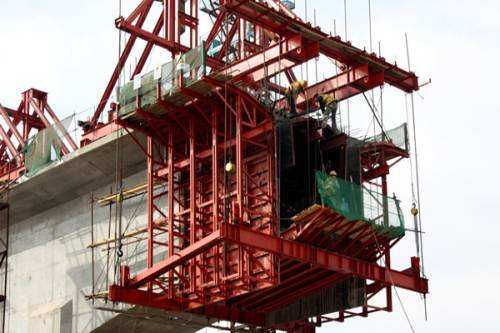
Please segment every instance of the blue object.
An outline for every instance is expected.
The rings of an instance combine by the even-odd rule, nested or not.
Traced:
[[[294,10],[295,8],[295,0],[282,0],[282,3],[290,10]]]

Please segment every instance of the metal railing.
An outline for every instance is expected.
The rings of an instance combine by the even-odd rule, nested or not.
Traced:
[[[404,235],[405,231],[403,215],[400,206],[400,202],[397,198],[385,196],[375,191],[370,190],[359,185],[334,176],[330,176],[325,173],[317,171],[316,174],[316,179],[318,190],[323,204],[333,209],[337,212],[351,221],[364,221],[373,225],[377,231],[398,237]]]

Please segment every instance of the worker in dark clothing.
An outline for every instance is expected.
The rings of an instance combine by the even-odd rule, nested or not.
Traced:
[[[336,122],[336,117],[338,108],[338,104],[333,94],[320,94],[316,96],[316,97],[323,115],[322,120],[322,126],[324,127],[328,126],[328,120],[332,119],[331,120],[331,126],[335,135],[339,133]]]

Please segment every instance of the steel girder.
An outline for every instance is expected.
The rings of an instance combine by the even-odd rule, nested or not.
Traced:
[[[33,88],[22,93],[22,100],[17,109],[11,109],[0,105],[0,115],[3,120],[5,125],[0,126],[0,154],[1,158],[0,165],[0,181],[9,181],[17,179],[24,171],[24,160],[23,149],[26,145],[31,135],[53,125],[60,124],[60,121],[48,103],[47,98],[47,93]],[[69,134],[65,131],[61,131],[64,135],[65,143],[63,140],[61,151],[63,155],[77,149],[77,145]],[[2,128],[6,125],[7,129]]]
[[[262,311],[279,308],[304,293],[276,298],[270,303],[251,301],[244,295],[263,295],[267,298],[298,288],[311,292],[349,275],[375,281],[367,291],[368,299],[381,290],[387,289],[387,307],[374,308],[367,304],[359,315],[365,316],[375,310],[392,310],[391,285],[427,294],[427,280],[420,277],[418,261],[412,259],[412,268],[402,272],[391,269],[389,250],[396,242],[378,245],[372,239],[361,246],[348,245],[349,237],[365,240],[369,230],[345,229],[346,238],[329,249],[321,249],[311,244],[292,241],[279,237],[276,210],[275,162],[274,120],[269,110],[263,108],[248,92],[254,92],[264,85],[284,96],[284,88],[267,81],[275,74],[284,73],[290,83],[296,81],[292,68],[321,54],[336,60],[343,72],[331,78],[314,84],[297,96],[297,107],[314,106],[316,94],[332,94],[340,101],[387,83],[407,92],[419,89],[416,74],[405,71],[381,58],[358,49],[336,37],[329,36],[305,23],[274,1],[225,0],[214,12],[215,21],[206,41],[206,52],[219,37],[222,48],[207,60],[213,74],[201,79],[211,86],[206,94],[184,86],[180,86],[179,93],[189,97],[186,105],[176,105],[158,96],[157,104],[165,111],[155,115],[139,108],[135,111],[138,119],[117,119],[118,125],[145,133],[148,138],[147,147],[142,147],[148,161],[148,200],[147,269],[132,275],[127,267],[122,268],[120,285],[110,287],[111,300],[175,310],[189,311],[211,317],[262,326],[264,319]],[[131,34],[92,121],[94,128],[99,129],[97,122],[138,37],[148,42],[133,72],[133,76],[140,73],[154,46],[169,50],[173,57],[197,46],[198,9],[193,1],[189,1],[189,13],[178,9],[178,1],[169,0],[162,2],[163,12],[151,30],[143,26],[154,2],[145,0],[126,18],[116,19],[116,27]],[[303,272],[308,279],[318,279],[309,287],[275,273],[283,265],[292,273],[307,267],[314,267]],[[182,45],[180,35],[184,27],[190,31],[189,45]],[[374,264],[374,260],[386,254],[387,268]],[[336,320],[341,321],[357,313],[342,310]],[[238,307],[238,303],[256,306],[254,312],[244,311]],[[224,169],[230,161],[235,171],[229,176]],[[284,97],[275,104],[279,108],[288,108]],[[162,184],[164,191],[155,192],[155,184]],[[370,178],[380,177],[383,173],[372,171]],[[337,252],[345,248],[352,257]],[[235,53],[233,58],[227,57],[230,49]]]

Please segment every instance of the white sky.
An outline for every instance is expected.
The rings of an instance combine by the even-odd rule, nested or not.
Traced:
[[[420,1],[372,0],[374,45],[381,41],[383,56],[405,67],[404,32],[408,32],[413,68],[423,82],[432,77],[432,83],[415,95],[422,195],[422,214],[425,236],[426,270],[430,279],[429,321],[424,322],[422,301],[415,294],[399,291],[416,332],[500,332],[500,293],[496,288],[500,280],[499,242],[500,222],[497,212],[500,207],[499,178],[495,168],[500,164],[498,141],[499,106],[496,83],[499,73],[500,2],[491,0],[472,1],[456,0],[426,0]],[[111,73],[117,57],[117,33],[114,28],[114,19],[117,15],[117,0],[62,1],[2,0],[0,4],[0,103],[12,107],[18,106],[21,91],[35,87],[49,92],[49,102],[61,118],[96,105]],[[367,329],[371,332],[410,332],[399,303],[395,297],[393,314],[377,313],[369,317],[352,319],[343,324],[329,324],[318,331],[359,332]],[[368,46],[368,0],[348,0],[348,34],[355,46]],[[318,12],[318,24],[328,31],[333,29],[333,20],[337,20],[337,28],[343,36],[344,17],[342,0],[308,0],[310,18],[315,7]],[[385,110],[389,126],[397,125],[406,119],[403,93],[387,87]],[[410,201],[408,163],[399,165],[390,179],[390,188],[408,205]],[[414,254],[413,235],[409,234],[395,249],[395,267],[403,269],[409,266],[409,257]],[[352,117],[367,117],[368,109],[359,100],[351,105]],[[126,6],[134,5],[137,0],[123,0]],[[301,13],[305,2],[296,0]],[[320,73],[328,71],[322,63]]]

